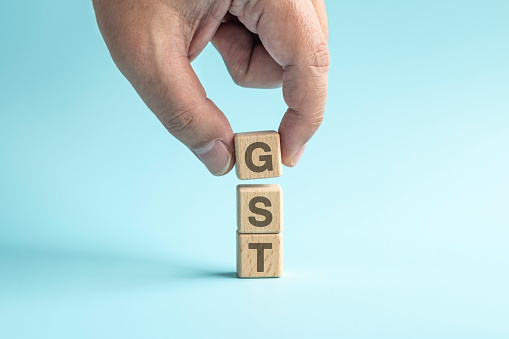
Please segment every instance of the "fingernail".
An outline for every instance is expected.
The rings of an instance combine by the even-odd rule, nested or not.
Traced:
[[[306,144],[304,144],[297,152],[293,157],[291,163],[291,167],[292,167],[296,166],[298,162],[299,162],[303,154],[306,147]]]
[[[215,139],[205,146],[194,151],[198,157],[207,168],[213,175],[220,176],[226,174],[230,167],[232,159],[232,153],[226,145],[219,139]]]

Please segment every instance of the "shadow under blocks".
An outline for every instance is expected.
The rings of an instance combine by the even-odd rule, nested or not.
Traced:
[[[282,273],[282,188],[276,184],[266,185],[246,184],[237,186],[237,276],[243,278],[281,277]],[[242,180],[278,177],[282,175],[282,164],[281,159],[280,136],[276,131],[263,131],[259,132],[238,133],[234,135],[236,158],[236,169],[237,177]]]

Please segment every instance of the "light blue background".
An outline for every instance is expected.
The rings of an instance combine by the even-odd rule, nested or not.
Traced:
[[[241,281],[235,278],[235,186],[240,183],[232,172],[223,178],[212,177],[187,149],[167,134],[112,63],[97,28],[90,2],[66,0],[34,1],[4,1],[0,7],[0,338],[327,338],[509,338],[509,1],[327,1],[330,23],[331,72],[329,98],[325,122],[296,169],[285,168],[283,177],[262,182],[281,184],[284,192],[284,278]],[[226,112],[235,132],[276,129],[285,108],[280,91],[236,88],[216,51],[209,46],[193,64],[211,98]]]

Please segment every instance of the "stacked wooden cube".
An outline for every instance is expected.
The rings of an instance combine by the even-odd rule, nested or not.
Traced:
[[[269,277],[280,277],[282,273],[282,191],[280,186],[276,184],[266,185],[237,185],[237,275],[242,278]],[[272,131],[261,132],[238,133],[234,135],[236,158],[236,169],[237,177],[242,180],[280,177],[282,173],[281,151],[279,133]]]

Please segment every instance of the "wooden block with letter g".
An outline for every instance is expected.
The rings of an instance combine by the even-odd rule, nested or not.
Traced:
[[[270,185],[237,185],[237,227],[239,233],[280,233],[282,230],[283,217],[282,204],[282,190],[280,186],[276,184]]]
[[[282,274],[282,234],[242,234],[237,231],[237,273],[240,278],[273,277],[280,277]]]
[[[278,133],[274,131],[264,131],[260,132],[235,133],[234,137],[236,158],[236,171],[238,179],[250,179],[278,177],[282,175],[281,149],[280,146],[280,137]]]

